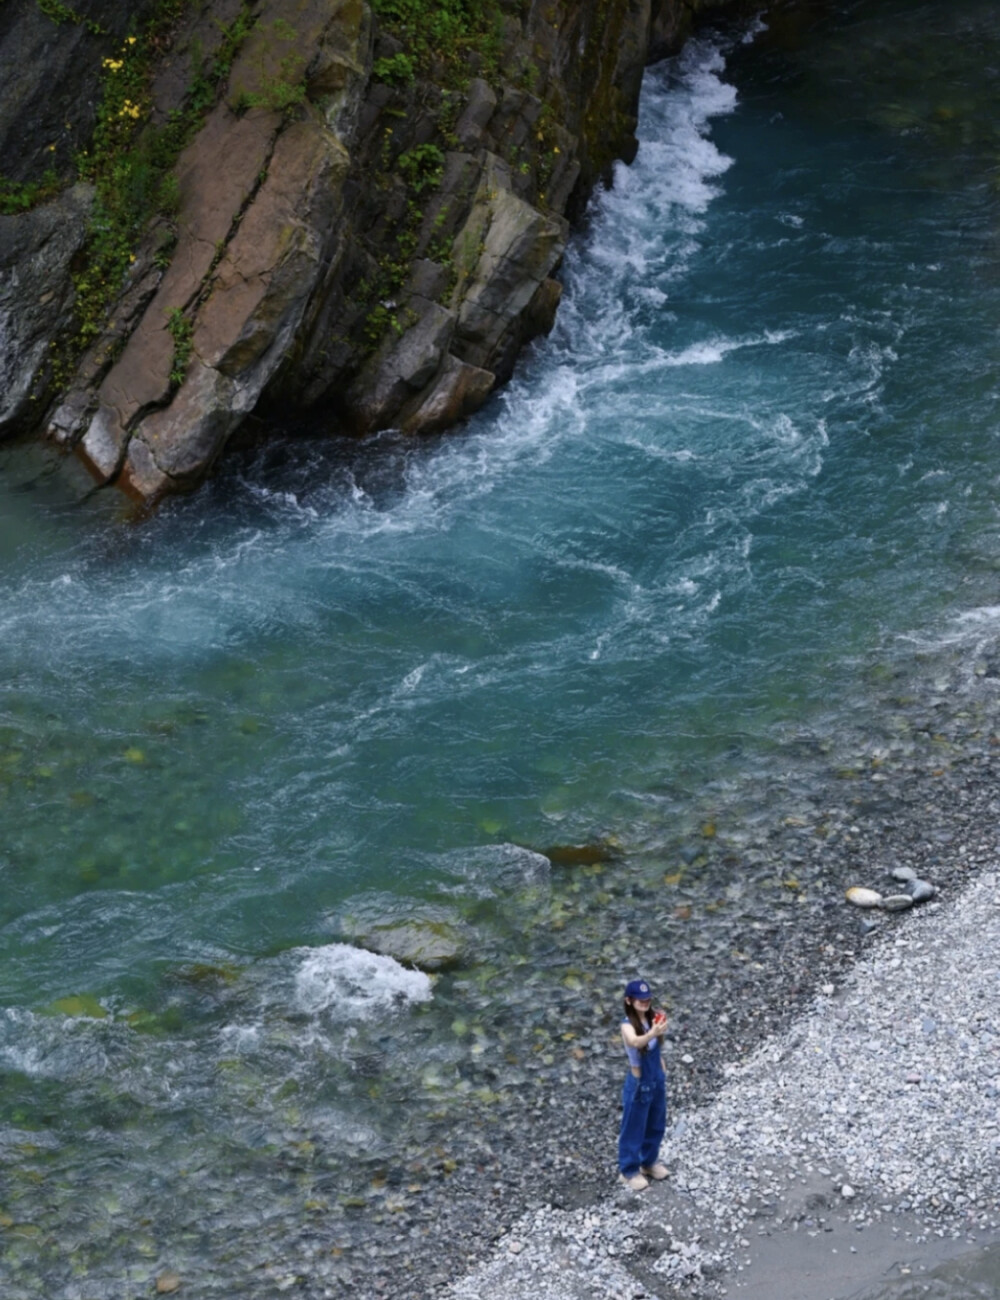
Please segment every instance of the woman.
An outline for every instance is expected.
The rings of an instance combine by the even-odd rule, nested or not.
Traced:
[[[619,1167],[622,1179],[631,1189],[638,1191],[648,1187],[650,1179],[659,1180],[667,1176],[667,1168],[657,1160],[666,1127],[665,1075],[661,1058],[661,1042],[667,1028],[666,1015],[658,1010],[654,1016],[651,1010],[652,998],[650,987],[644,980],[636,979],[626,984],[624,1000],[624,1017],[621,1030],[629,1065],[623,1088],[623,1110],[619,1141]]]

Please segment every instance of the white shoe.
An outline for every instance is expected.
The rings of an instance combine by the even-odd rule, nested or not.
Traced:
[[[649,1185],[648,1179],[641,1173],[637,1173],[630,1176],[621,1175],[623,1183],[633,1191],[641,1191],[646,1189]]]
[[[665,1179],[668,1175],[668,1168],[663,1164],[658,1162],[649,1167],[645,1166],[641,1167],[641,1174],[649,1180],[659,1181]]]

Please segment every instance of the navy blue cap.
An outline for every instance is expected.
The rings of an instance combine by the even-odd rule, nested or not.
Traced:
[[[648,983],[641,979],[636,979],[629,982],[625,989],[625,996],[632,999],[644,1000],[652,996],[651,989]]]

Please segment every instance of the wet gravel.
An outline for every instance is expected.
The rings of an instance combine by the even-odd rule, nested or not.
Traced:
[[[552,909],[517,939],[529,956],[522,983],[510,983],[510,1005],[482,1015],[483,1030],[460,1069],[461,1107],[446,1105],[435,1152],[414,1149],[409,1167],[387,1170],[357,1215],[355,1236],[341,1235],[352,1210],[317,1225],[320,1240],[348,1243],[337,1255],[296,1262],[293,1240],[280,1267],[309,1295],[438,1296],[499,1249],[499,1273],[477,1274],[454,1294],[543,1295],[498,1287],[515,1259],[526,1279],[546,1269],[552,1296],[670,1294],[672,1285],[718,1272],[742,1230],[742,1216],[811,1166],[858,1188],[858,1213],[872,1212],[866,1191],[927,1215],[927,1231],[962,1231],[970,1208],[996,1218],[995,1193],[983,1160],[982,1109],[996,1108],[992,1048],[967,1076],[959,1067],[966,1040],[989,1048],[993,1029],[931,987],[936,971],[957,996],[972,988],[959,959],[989,964],[985,898],[967,892],[997,862],[1000,750],[997,680],[968,649],[940,657],[898,696],[890,689],[834,747],[819,734],[797,733],[739,806],[714,789],[689,811],[689,831],[670,846],[636,850],[617,861],[554,871]],[[661,1216],[639,1235],[627,1228],[633,1208],[617,1195],[614,1156],[622,1068],[616,1030],[621,979],[639,969],[654,981],[670,1011],[669,1062],[674,1190],[702,1217],[685,1240],[666,1234]],[[844,889],[856,883],[892,892],[891,870],[902,865],[937,885],[936,900],[900,914],[860,912],[844,902]],[[460,1006],[484,1000],[473,969],[450,977],[434,995]],[[917,1139],[890,1160],[867,1117],[876,1113]],[[804,1099],[787,1093],[797,1075],[768,1054],[816,1054]],[[923,1134],[946,1118],[940,1166],[922,1159]],[[707,1255],[694,1238],[711,1229],[720,1241]],[[570,1257],[582,1248],[587,1267],[576,1281]],[[419,1191],[406,1195],[407,1180],[419,1166]],[[870,1061],[869,1073],[850,1074],[860,1060]],[[939,1053],[931,1066],[915,1047]],[[773,1168],[773,1183],[754,1169]]]
[[[676,1117],[663,1151],[672,1172],[668,1185],[639,1196],[626,1191],[575,1213],[545,1207],[518,1220],[487,1262],[447,1293],[454,1300],[490,1295],[496,1300],[556,1300],[564,1297],[619,1296],[723,1294],[762,1219],[778,1222],[784,1201],[803,1184],[813,1186],[813,1205],[833,1206],[859,1230],[886,1216],[905,1215],[919,1226],[913,1242],[944,1235],[974,1241],[1000,1230],[1000,1013],[1000,879],[991,871],[967,887],[952,909],[933,903],[861,958],[839,989],[825,984],[807,1013],[783,1034],[760,1046],[748,1061],[725,1069],[729,1079],[712,1104]],[[686,1226],[678,1236],[666,1221],[683,1208]]]

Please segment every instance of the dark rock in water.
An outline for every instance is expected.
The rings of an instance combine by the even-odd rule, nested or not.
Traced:
[[[682,861],[687,865],[692,865],[700,857],[704,856],[704,848],[699,845],[689,845],[682,847],[679,851],[679,855]]]
[[[907,892],[915,904],[930,900],[937,892],[934,885],[925,880],[915,878],[907,883],[906,888]]]
[[[577,845],[557,845],[541,850],[542,854],[554,865],[563,866],[581,866],[612,861],[621,857],[621,851],[617,846],[607,841],[601,841],[593,844]]]
[[[218,965],[207,963],[192,963],[173,972],[173,977],[178,981],[196,986],[216,986],[231,985],[238,980],[240,973],[239,968],[229,963]]]
[[[58,999],[42,1010],[42,1014],[59,1015],[95,1019],[99,1020],[107,1017],[108,1012],[93,994],[84,993]]]
[[[916,872],[913,868],[906,866],[898,866],[893,869],[890,874],[893,879],[899,882],[909,882],[916,879]]]
[[[905,910],[913,906],[914,899],[908,894],[895,894],[883,898],[879,906],[885,911],[896,912]]]
[[[406,965],[411,965],[428,972],[441,971],[457,965],[462,961],[464,946],[462,938],[456,927],[445,920],[416,919],[373,926],[362,934],[352,934],[352,941],[384,956],[389,956]]]

